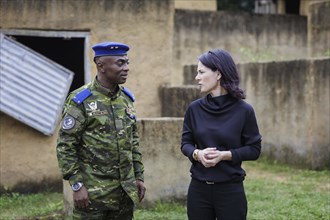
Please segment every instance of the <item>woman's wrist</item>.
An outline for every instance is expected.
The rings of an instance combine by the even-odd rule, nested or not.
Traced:
[[[231,151],[222,151],[222,160],[231,161],[232,159],[232,155]]]

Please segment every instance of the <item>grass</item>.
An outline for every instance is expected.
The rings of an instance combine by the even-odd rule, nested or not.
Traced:
[[[140,209],[136,210],[134,215],[135,219],[136,220],[174,220],[187,219],[186,211],[186,207],[183,203],[175,202],[167,202],[165,203],[161,202],[157,202],[154,207],[147,209]]]
[[[9,193],[0,197],[0,220],[9,220],[13,219],[17,220],[36,219],[49,219],[56,218],[60,219],[62,215],[63,205],[63,197],[62,193],[41,193],[35,194],[23,195],[16,193]]]
[[[286,166],[267,163],[267,161],[262,161],[257,163],[249,162],[245,166],[248,176],[245,182],[246,193],[249,201],[249,219],[285,220],[290,219],[294,220],[305,219],[311,219],[330,220],[330,174],[329,170],[325,171],[316,171],[296,169]]]
[[[315,171],[298,169],[287,166],[269,162],[264,160],[260,160],[256,162],[244,162],[244,168],[247,172],[247,177],[244,183],[249,205],[248,220],[298,220],[302,219],[315,220],[330,220],[330,174],[329,170],[323,171]],[[62,215],[63,199],[62,193],[51,193],[24,195],[13,193],[0,196],[0,220],[21,219],[63,219]],[[185,204],[178,202],[157,202],[152,208],[135,210],[135,220],[187,220]]]

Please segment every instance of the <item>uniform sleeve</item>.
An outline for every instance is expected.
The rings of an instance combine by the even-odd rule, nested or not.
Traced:
[[[184,119],[182,135],[181,144],[181,150],[184,155],[188,157],[191,162],[193,163],[197,162],[193,159],[192,155],[195,149],[195,145],[192,128],[191,120],[191,116],[189,108],[188,108],[185,114]]]
[[[133,138],[132,142],[133,144],[132,148],[133,162],[135,177],[137,179],[144,181],[144,166],[142,162],[142,155],[140,151],[139,144],[138,128],[137,121],[135,121],[134,125],[133,123],[132,138]]]
[[[61,125],[57,142],[57,147],[56,147],[58,163],[64,180],[68,180],[72,184],[79,181],[83,182],[82,176],[79,171],[79,164],[78,159],[77,150],[80,146],[79,144],[84,128],[85,118],[83,110],[78,107],[74,102],[72,102],[70,96],[67,100],[63,111]]]
[[[252,160],[256,160],[260,156],[261,148],[261,135],[260,135],[254,111],[252,107],[249,112],[248,111],[246,119],[242,132],[241,137],[242,147],[233,149],[230,150],[232,154],[232,163],[239,163],[243,161]]]

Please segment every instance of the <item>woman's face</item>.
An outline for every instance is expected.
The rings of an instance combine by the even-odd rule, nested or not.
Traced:
[[[221,76],[219,71],[213,71],[209,68],[204,65],[199,61],[198,64],[197,70],[197,74],[195,78],[200,89],[201,93],[209,93],[213,96],[217,96],[215,95],[218,94],[221,89],[220,84],[220,80]]]

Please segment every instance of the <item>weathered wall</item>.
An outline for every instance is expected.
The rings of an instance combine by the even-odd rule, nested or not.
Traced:
[[[183,117],[184,113],[190,102],[199,98],[202,96],[199,91],[198,86],[194,85],[190,85],[186,86],[165,86],[160,89],[161,98],[162,102],[162,117]]]
[[[148,188],[148,193],[146,196],[146,200],[153,201],[163,198],[168,198],[179,197],[186,194],[187,186],[190,177],[189,170],[191,163],[181,152],[180,148],[183,119],[181,118],[147,118],[139,120],[139,129],[141,149],[143,155],[143,162],[145,166],[145,182]]]
[[[132,0],[119,1],[115,0],[98,0],[94,1],[88,0],[59,0],[55,1],[49,0],[33,0],[24,1],[14,0],[8,1],[4,0],[0,0],[0,6],[1,10],[0,17],[0,28],[5,29],[51,30],[70,31],[90,31],[91,35],[90,42],[90,46],[103,41],[117,41],[127,43],[131,48],[129,53],[130,61],[130,75],[126,85],[135,95],[137,99],[136,106],[138,114],[142,117],[154,117],[160,115],[160,102],[157,91],[159,86],[170,82],[170,72],[164,67],[171,66],[172,58],[172,43],[174,4],[172,0],[153,1],[145,0],[136,1]],[[94,75],[96,71],[92,61],[93,53],[90,48],[90,55],[91,71]]]
[[[175,17],[173,51],[174,55],[172,81],[172,85],[181,85],[183,81],[182,72],[184,65],[195,64],[198,56],[202,53],[214,48],[220,48],[225,49],[231,52],[238,62],[246,61],[265,60],[275,60],[294,59],[307,57],[307,17],[303,16],[289,15],[271,15],[259,14],[237,13],[221,11],[215,12],[189,11],[175,10]]]
[[[217,0],[174,0],[174,6],[176,9],[180,9],[197,10],[201,10],[216,11],[217,9]]]
[[[17,190],[24,190],[21,188],[26,187],[28,192],[30,183],[36,183],[42,185],[51,183],[59,180],[59,171],[56,158],[55,145],[56,147],[56,141],[55,137],[48,137],[16,120],[0,112],[0,147],[1,145],[0,154],[0,186],[9,189],[14,187]]]
[[[247,102],[251,103],[254,107],[257,115],[258,122],[263,139],[263,155],[281,162],[292,164],[313,169],[326,168],[330,168],[330,157],[329,153],[330,147],[330,121],[329,116],[330,108],[329,104],[330,100],[330,59],[300,60],[281,62],[257,63],[250,63],[238,65],[241,78],[241,86],[247,91]],[[191,101],[201,97],[198,93],[198,87],[190,86],[168,87],[164,87],[162,93],[166,97],[163,101],[163,116],[169,117],[171,116],[182,117],[186,108]],[[196,66],[185,67],[185,75],[187,83],[194,83]],[[190,74],[187,70],[191,70]]]
[[[329,70],[330,66],[330,59],[313,59],[311,60],[301,60],[282,62],[277,62],[254,64],[248,64],[240,66],[242,82],[242,86],[246,89],[248,100],[255,108],[263,137],[263,154],[270,158],[286,163],[314,169],[325,168],[330,168],[330,157],[329,153],[330,147],[330,121],[329,117],[330,107],[330,74]]]
[[[322,2],[314,2],[310,3],[309,9],[308,20],[308,35],[309,55],[312,57],[330,56],[330,1],[326,1]]]

